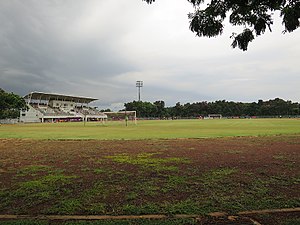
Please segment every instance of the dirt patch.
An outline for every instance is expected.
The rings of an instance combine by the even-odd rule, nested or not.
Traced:
[[[99,141],[95,140],[85,141],[76,140],[60,141],[9,139],[0,140],[0,213],[5,214],[25,214],[34,215],[38,214],[89,215],[93,214],[99,215],[184,214],[205,214],[216,211],[223,211],[234,214],[239,211],[278,208],[299,207],[300,173],[300,136],[276,136],[272,137],[250,137],[203,139],[156,140],[114,141]]]

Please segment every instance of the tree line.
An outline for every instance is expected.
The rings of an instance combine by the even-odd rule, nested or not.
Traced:
[[[20,96],[13,93],[8,93],[4,91],[4,90],[0,88],[0,119],[13,118],[15,118],[19,117],[21,108],[22,109],[26,109],[27,108],[25,100],[21,97]]]
[[[268,100],[266,101],[258,100],[258,102],[246,103],[221,100],[210,102],[205,101],[192,103],[188,103],[182,104],[178,101],[175,106],[167,107],[165,106],[165,102],[161,100],[153,102],[134,101],[130,102],[124,104],[125,108],[124,110],[131,111],[137,111],[137,116],[140,117],[172,118],[191,118],[204,117],[210,114],[220,114],[225,117],[249,117],[258,116],[265,117],[269,116],[274,117],[281,117],[294,116],[299,115],[300,106],[298,102],[286,101],[279,98]]]
[[[224,117],[241,117],[258,116],[265,117],[269,116],[274,117],[280,117],[295,116],[300,114],[300,105],[298,102],[286,101],[279,98],[268,100],[266,101],[258,100],[258,102],[246,103],[221,100],[210,102],[205,101],[199,102],[182,104],[178,101],[175,106],[167,107],[165,106],[165,102],[161,100],[153,102],[133,101],[124,104],[125,108],[121,111],[127,110],[128,111],[136,111],[138,117],[173,118],[195,118],[208,116],[210,114],[220,114]],[[21,97],[13,93],[8,93],[0,88],[0,119],[9,118],[19,118],[20,110],[27,108],[25,100]],[[109,108],[102,111],[111,111]]]

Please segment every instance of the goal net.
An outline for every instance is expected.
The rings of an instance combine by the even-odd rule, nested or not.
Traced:
[[[136,124],[137,123],[136,118],[136,111],[120,111],[118,112],[104,112],[107,116],[107,122],[122,122],[127,124],[128,123]]]

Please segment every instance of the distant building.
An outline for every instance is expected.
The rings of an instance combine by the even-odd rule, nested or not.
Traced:
[[[39,92],[32,92],[24,96],[24,98],[27,104],[28,108],[27,110],[22,110],[20,113],[20,122],[64,122],[87,121],[102,121],[107,119],[107,115],[95,109],[96,108],[89,107],[89,103],[98,99],[94,98],[86,97],[73,96],[58,94]]]

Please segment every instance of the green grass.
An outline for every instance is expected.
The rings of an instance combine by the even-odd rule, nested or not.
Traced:
[[[282,225],[300,225],[300,218],[296,218],[294,219],[288,219],[285,221],[280,224]]]
[[[48,225],[51,224],[47,221],[35,220],[13,220],[11,221],[0,221],[0,225]]]
[[[120,163],[125,163],[134,165],[138,165],[144,168],[146,168],[157,171],[177,171],[178,169],[175,165],[171,165],[169,164],[187,163],[190,161],[184,158],[176,158],[174,157],[166,158],[152,157],[156,155],[160,156],[159,155],[159,153],[141,153],[135,156],[131,156],[127,154],[120,154],[112,156],[107,156],[106,158],[112,159],[114,161]]]
[[[183,138],[197,138],[216,137],[239,136],[262,136],[269,135],[292,134],[300,134],[300,119],[223,119],[221,120],[192,120],[138,121],[137,125],[131,124],[127,127],[122,122],[114,123],[109,123],[105,125],[93,122],[87,123],[85,127],[82,123],[64,123],[42,124],[27,124],[5,125],[0,125],[0,138],[19,138],[42,139],[105,139],[109,140],[114,139],[124,139],[128,140],[137,139],[160,139]]]
[[[12,169],[5,169],[10,175],[10,182],[4,183],[0,187],[0,212],[10,209],[12,213],[19,214],[25,213],[37,206],[42,207],[38,212],[46,214],[109,214],[113,215],[126,214],[143,214],[162,213],[171,215],[179,213],[196,214],[204,214],[215,211],[235,212],[244,210],[274,208],[299,207],[299,199],[287,196],[288,190],[299,187],[300,179],[296,173],[297,167],[295,156],[277,153],[271,156],[270,167],[275,163],[283,169],[282,173],[274,174],[268,174],[263,162],[258,164],[257,170],[245,170],[245,168],[221,164],[212,168],[202,167],[194,162],[198,158],[189,158],[188,154],[181,155],[176,153],[176,147],[165,143],[169,141],[153,140],[151,144],[151,148],[144,152],[142,147],[141,152],[122,151],[122,146],[117,145],[113,148],[108,148],[98,145],[94,150],[86,149],[84,153],[79,152],[82,164],[74,164],[73,159],[76,155],[72,151],[65,156],[63,151],[59,154],[52,152],[40,153],[39,161],[32,161],[25,166]],[[257,142],[254,147],[270,142],[274,139],[286,139],[285,143],[298,144],[299,138],[293,139],[293,134],[300,134],[300,120],[292,119],[261,119],[225,120],[189,120],[167,121],[139,121],[137,126],[131,124],[128,128],[121,123],[109,124],[104,126],[97,123],[87,123],[85,127],[80,123],[34,124],[0,125],[0,138],[64,139],[161,139],[184,138],[208,138],[213,137],[290,135],[267,138],[267,142]],[[241,158],[249,153],[242,148],[221,149],[221,153],[232,156],[235,161],[237,157]],[[157,224],[145,220],[140,222],[119,221],[119,224]],[[116,224],[109,221],[92,223],[86,222],[74,222],[69,224]],[[216,157],[211,151],[198,156],[210,161],[210,157]],[[11,156],[14,163],[23,158],[21,152],[17,157]],[[186,147],[192,152],[201,151],[196,146]],[[159,224],[181,224],[180,219],[170,223],[166,221]],[[56,161],[61,161],[60,167],[54,167]],[[22,160],[33,160],[28,155]],[[286,176],[286,171],[294,175]],[[64,144],[68,150],[67,140]],[[256,141],[250,138],[249,142]],[[48,224],[43,222],[35,224]]]
[[[70,198],[72,199],[66,199],[59,202],[58,204],[47,210],[47,213],[54,214],[63,214],[61,215],[73,214],[75,213],[82,208],[82,205],[80,200],[78,199],[74,199]]]
[[[27,166],[17,171],[19,177],[20,176],[35,176],[42,172],[45,172],[50,171],[51,167],[42,165],[29,165],[31,166]]]
[[[14,213],[21,213],[25,211],[30,207],[59,198],[66,195],[70,191],[66,189],[65,190],[65,186],[70,184],[77,176],[68,176],[54,170],[53,171],[49,170],[47,175],[38,176],[35,172],[40,172],[40,169],[44,170],[45,167],[39,166],[32,166],[20,169],[17,173],[15,179],[22,178],[23,175],[27,174],[28,178],[24,181],[20,181],[15,183],[13,189],[15,190],[8,189],[0,191],[1,202],[0,203],[0,209],[10,204],[14,204],[19,201],[22,201],[22,203],[19,207],[14,209]],[[68,202],[63,206],[66,208],[72,206],[72,203]],[[34,171],[34,174],[30,174],[29,171]],[[68,211],[67,209],[64,211]],[[22,176],[19,175],[22,174]]]
[[[69,225],[192,225],[197,224],[195,220],[195,219],[175,219],[170,218],[172,219],[156,220],[145,219],[129,220],[119,220],[89,221],[69,221],[58,223],[54,223],[56,224]],[[48,225],[51,223],[47,221],[37,220],[17,220],[15,221],[0,221],[0,225]]]

